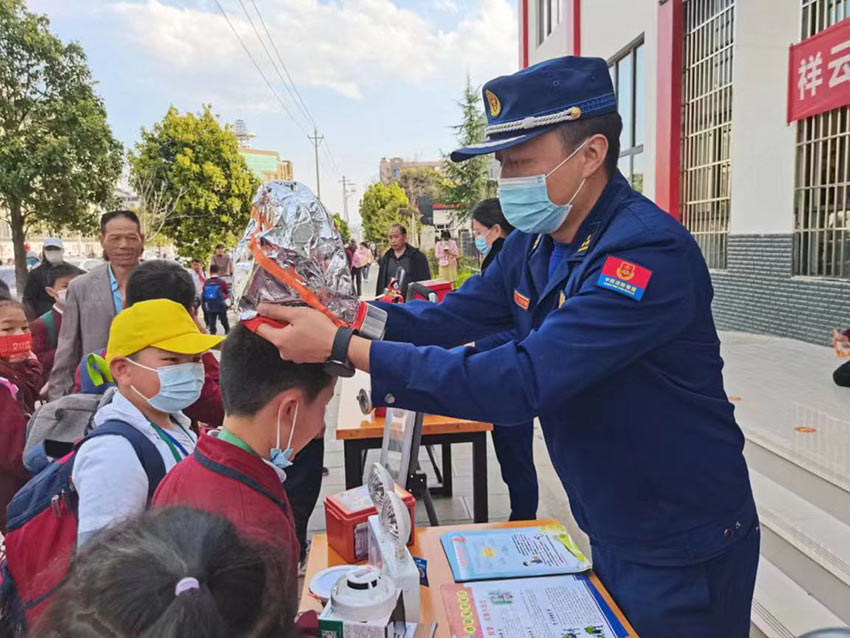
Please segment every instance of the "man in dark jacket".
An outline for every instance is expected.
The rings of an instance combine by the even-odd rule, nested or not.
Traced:
[[[46,287],[50,285],[48,281],[51,270],[57,266],[64,263],[64,249],[62,240],[58,238],[46,238],[43,243],[42,263],[31,270],[27,278],[22,299],[28,319],[33,321],[49,311],[53,307],[54,298],[46,292]]]
[[[390,248],[381,258],[379,262],[379,272],[375,291],[380,294],[384,291],[391,281],[396,278],[399,271],[403,269],[406,275],[401,293],[406,296],[408,286],[410,282],[423,281],[431,279],[430,267],[427,258],[421,251],[407,243],[407,232],[405,227],[400,224],[394,224],[390,229],[388,237],[390,244]]]

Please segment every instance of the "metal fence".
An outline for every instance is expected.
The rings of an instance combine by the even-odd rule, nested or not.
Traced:
[[[838,278],[850,278],[850,185],[850,107],[842,107],[799,121],[797,125],[796,157],[794,250],[794,275]],[[806,39],[850,16],[850,0],[802,0],[801,39]]]
[[[726,268],[726,249],[730,215],[730,202],[734,17],[735,0],[686,0],[684,4],[683,88],[682,99],[683,104],[682,191],[681,218],[698,243],[710,268]]]

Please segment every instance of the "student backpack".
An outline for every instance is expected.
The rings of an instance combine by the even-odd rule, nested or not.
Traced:
[[[203,306],[206,311],[211,312],[227,312],[226,300],[223,288],[223,281],[219,278],[211,278],[205,282],[202,293]]]
[[[54,593],[65,581],[72,566],[77,544],[77,514],[78,498],[71,479],[74,461],[79,448],[87,441],[103,435],[116,435],[124,437],[132,446],[148,478],[148,504],[165,473],[165,465],[157,448],[141,431],[122,421],[112,420],[105,422],[74,445],[70,452],[50,464],[34,476],[14,496],[7,509],[7,533],[4,540],[5,555],[0,567],[0,636],[25,636],[45,610]]]

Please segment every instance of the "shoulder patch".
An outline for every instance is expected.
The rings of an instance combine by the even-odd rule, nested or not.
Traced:
[[[521,294],[515,289],[514,291],[513,298],[516,305],[526,311],[529,309],[530,302],[529,298]]]
[[[614,256],[608,256],[597,281],[597,286],[609,289],[629,297],[637,301],[641,300],[652,275],[652,271],[633,263]]]

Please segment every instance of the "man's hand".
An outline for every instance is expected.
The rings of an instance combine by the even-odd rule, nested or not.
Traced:
[[[256,333],[277,346],[282,358],[297,363],[323,363],[330,357],[337,327],[327,316],[313,309],[304,307],[290,307],[267,303],[261,303],[258,308],[259,314],[281,323],[289,324],[281,328],[275,328],[266,324],[259,326]]]

